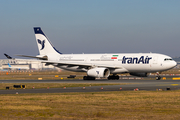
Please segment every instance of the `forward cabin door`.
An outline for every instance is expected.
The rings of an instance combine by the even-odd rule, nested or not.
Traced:
[[[153,59],[153,64],[157,64],[158,57],[156,56],[154,56]]]
[[[153,56],[152,58],[152,62],[150,63],[150,67],[152,72],[156,72],[156,70],[157,70],[159,66],[158,65],[158,56]]]

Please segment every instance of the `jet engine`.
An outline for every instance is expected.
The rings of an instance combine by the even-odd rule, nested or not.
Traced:
[[[93,77],[100,77],[98,78],[103,77],[108,77],[110,73],[110,70],[106,68],[93,68],[91,69],[90,69],[87,71],[87,75]]]
[[[130,73],[130,75],[141,77],[148,77],[150,75],[147,73]]]

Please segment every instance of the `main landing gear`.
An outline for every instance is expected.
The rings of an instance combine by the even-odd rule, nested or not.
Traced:
[[[119,80],[119,76],[117,75],[111,75],[106,79],[111,80]],[[95,77],[85,76],[84,75],[83,80],[95,80],[96,78]]]
[[[85,76],[84,75],[83,80],[95,80],[96,78],[95,77]]]
[[[119,76],[117,75],[110,75],[108,78],[108,80],[119,80]]]

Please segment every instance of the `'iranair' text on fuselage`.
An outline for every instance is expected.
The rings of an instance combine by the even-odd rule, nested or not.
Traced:
[[[123,56],[122,63],[123,64],[149,64],[149,61],[153,58],[151,57],[145,56],[147,57],[143,56],[139,57],[140,58],[136,57],[129,57]]]

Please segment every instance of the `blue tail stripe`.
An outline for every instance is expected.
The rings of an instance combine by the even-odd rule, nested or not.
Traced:
[[[41,34],[45,36],[46,36],[43,32],[40,27],[34,27],[34,30],[35,34]]]
[[[53,47],[55,51],[59,53],[59,54],[63,54],[62,53],[58,51],[55,47]]]

